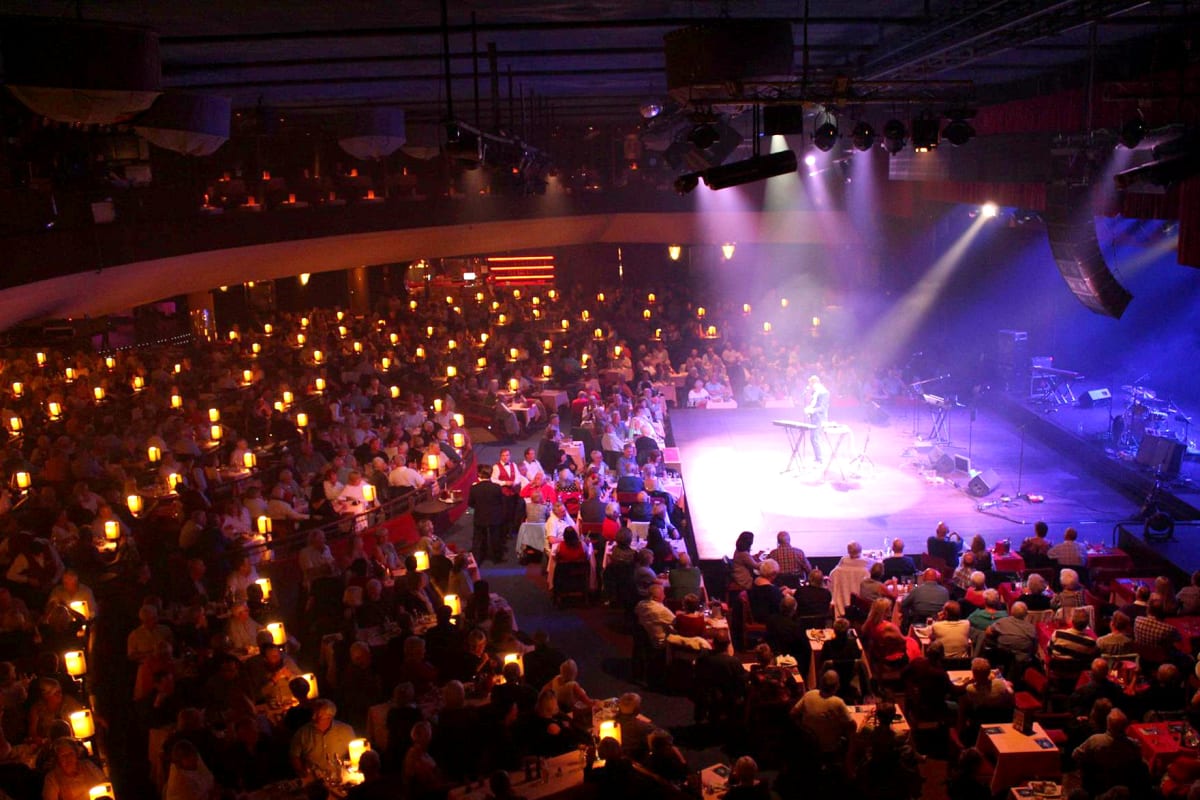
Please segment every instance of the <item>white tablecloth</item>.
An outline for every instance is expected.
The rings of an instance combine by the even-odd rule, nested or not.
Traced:
[[[546,549],[545,523],[536,523],[526,522],[520,526],[516,539],[516,551],[518,555],[522,554],[526,546],[543,553]]]
[[[565,440],[560,442],[560,451],[570,456],[575,465],[577,471],[582,471],[584,467],[586,456],[584,452],[584,444],[580,441]]]

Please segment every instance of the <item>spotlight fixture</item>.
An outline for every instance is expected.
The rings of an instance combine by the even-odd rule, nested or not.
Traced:
[[[804,164],[811,169],[816,166],[817,161],[817,157],[811,153],[806,155],[804,159]]]
[[[679,261],[682,253],[682,249],[680,245],[673,244],[668,246],[668,255],[671,261]]]
[[[999,214],[999,209],[996,203],[992,202],[986,202],[981,207],[981,213],[984,218],[994,218]]]
[[[1119,136],[1119,140],[1122,145],[1129,149],[1134,149],[1139,145],[1145,136],[1148,129],[1140,111],[1137,115],[1124,123],[1121,128]]]
[[[663,107],[660,101],[656,100],[647,100],[640,105],[639,110],[642,117],[648,120],[659,116],[663,112]]]
[[[883,145],[890,155],[896,155],[904,148],[907,142],[907,129],[903,122],[897,119],[891,119],[885,125],[883,129]]]
[[[860,120],[853,129],[851,136],[851,140],[854,148],[860,151],[868,151],[874,145],[876,138],[876,132],[870,124]]]
[[[687,135],[687,140],[700,150],[705,150],[713,146],[720,138],[720,134],[716,128],[712,125],[707,123],[703,123],[693,128],[691,132]]]
[[[674,182],[674,188],[677,193],[683,195],[691,192],[698,186],[701,173],[694,172],[679,176]]]
[[[717,190],[791,173],[797,171],[797,162],[795,153],[791,149],[767,155],[755,156],[745,160],[722,165],[708,169],[701,176],[710,189]]]
[[[974,111],[967,109],[951,109],[946,112],[946,116],[950,121],[942,131],[941,136],[955,146],[961,146],[965,144],[976,135],[975,130],[966,120],[974,116]]]
[[[931,111],[926,110],[911,121],[912,138],[912,144],[915,152],[921,153],[930,151],[937,148],[939,139],[939,119],[933,115]]]
[[[824,152],[829,152],[836,145],[839,135],[839,131],[836,118],[832,113],[825,111],[818,115],[817,120],[818,124],[813,132],[813,142],[818,149]]]

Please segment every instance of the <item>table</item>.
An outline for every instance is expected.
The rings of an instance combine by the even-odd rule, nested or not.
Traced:
[[[504,403],[505,408],[517,416],[520,422],[522,430],[528,429],[529,419],[530,406],[523,404],[516,404]]]
[[[667,469],[678,471],[681,470],[681,463],[680,452],[678,447],[669,446],[662,449],[663,458],[663,462]]]
[[[1180,740],[1189,734],[1196,735],[1185,721],[1172,722],[1138,723],[1129,725],[1127,731],[1129,736],[1139,744],[1143,759],[1154,776],[1161,775],[1172,761],[1183,755],[1198,756],[1198,747],[1186,747]]]
[[[995,766],[990,789],[995,796],[1008,787],[1024,783],[1032,779],[1056,778],[1061,776],[1061,754],[1039,723],[1033,723],[1032,736],[1018,732],[1011,723],[994,724],[981,727],[976,746]]]
[[[834,632],[832,628],[810,629],[806,632],[812,653],[807,679],[807,686],[814,688],[818,687],[817,678],[817,671],[821,658],[824,642],[833,638]],[[862,653],[862,645],[861,640],[855,638],[860,654]]]
[[[861,733],[874,721],[875,705],[850,705],[849,709],[856,726],[856,730]],[[891,726],[892,731],[896,734],[901,736],[909,734],[911,728],[898,705],[895,710],[896,716]]]
[[[509,773],[514,793],[528,800],[543,800],[563,795],[583,785],[585,761],[581,751],[574,751],[546,760],[542,779],[527,780],[523,770],[512,771]],[[448,797],[452,800],[484,800],[492,795],[484,781],[475,785],[460,786],[450,790]]]
[[[564,440],[560,442],[559,448],[561,452],[567,454],[573,461],[578,472],[582,471],[586,462],[586,455],[584,451],[584,444],[582,441]]]
[[[1033,798],[1061,798],[1065,796],[1061,784],[1050,782],[1035,782],[1033,783],[1013,787],[1010,791],[1009,796],[1009,800],[1033,800]],[[1044,789],[1040,791],[1035,790],[1035,784],[1049,783],[1053,789],[1052,793],[1047,794]],[[1039,784],[1038,788],[1041,789]]]
[[[1103,545],[1089,545],[1086,550],[1086,559],[1089,570],[1101,569],[1123,571],[1129,572],[1133,567],[1133,561],[1129,554],[1118,548],[1114,548]]]
[[[724,401],[720,400],[709,400],[706,405],[705,408],[709,410],[718,409],[734,409],[738,408],[738,403],[734,400],[728,400]]]
[[[722,798],[726,793],[728,780],[731,774],[731,770],[729,766],[721,764],[717,764],[704,768],[700,773],[701,790],[704,797]]]
[[[947,674],[952,684],[959,688],[967,686],[973,679],[973,674],[971,670],[948,670]],[[997,677],[997,669],[992,669],[990,675],[993,680]]]
[[[1153,591],[1154,583],[1154,578],[1119,578],[1112,582],[1111,602],[1115,605],[1125,605],[1134,601],[1137,589],[1144,585]]]
[[[992,558],[993,568],[995,572],[1003,572],[1020,573],[1025,570],[1025,563],[1022,557],[1016,553],[1011,552],[1004,555],[993,554]]]
[[[569,405],[570,401],[568,394],[564,391],[560,389],[545,389],[537,395],[545,406],[548,413],[553,414],[558,413],[558,409],[564,405]]]
[[[519,556],[523,554],[526,546],[539,552],[545,552],[547,548],[546,536],[544,523],[526,522],[519,527],[516,539],[516,551]]]

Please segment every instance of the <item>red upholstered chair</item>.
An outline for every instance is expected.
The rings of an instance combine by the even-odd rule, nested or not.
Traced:
[[[734,643],[737,650],[746,650],[751,636],[755,637],[761,640],[766,636],[766,625],[755,621],[752,616],[748,593],[744,590],[739,590],[732,600],[731,633],[735,633]]]

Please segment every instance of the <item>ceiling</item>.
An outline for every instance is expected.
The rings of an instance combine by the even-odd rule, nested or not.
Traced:
[[[891,0],[691,1],[657,0],[586,2],[448,0],[451,83],[457,117],[473,122],[477,84],[483,128],[492,123],[488,47],[494,44],[501,121],[510,129],[521,130],[522,104],[527,125],[637,125],[640,104],[666,95],[662,36],[695,21],[720,17],[777,19],[793,26],[796,80],[846,75],[853,81],[894,82],[907,88],[896,97],[917,98],[927,81],[969,81],[978,100],[1051,89],[1067,71],[1081,76],[1094,34],[1098,67],[1108,71],[1129,58],[1137,41],[1152,49],[1159,38],[1178,34],[1189,17],[1189,2],[1112,0]],[[447,115],[440,4],[432,0],[419,2],[239,0],[85,0],[0,0],[0,12],[149,25],[160,34],[165,87],[226,95],[242,110],[260,105],[294,114],[323,113],[369,105],[399,105],[408,113],[411,141]]]

